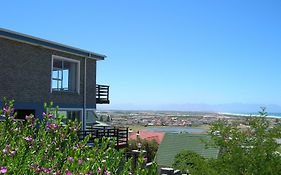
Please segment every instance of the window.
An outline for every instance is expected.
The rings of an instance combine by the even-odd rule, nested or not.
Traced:
[[[77,110],[59,110],[58,113],[58,115],[63,116],[64,119],[63,120],[64,123],[67,123],[68,120],[73,120],[71,121],[78,120],[76,121],[80,123],[81,121],[82,123],[81,116],[81,111],[79,110],[75,111]]]
[[[79,61],[66,58],[57,56],[53,56],[52,64],[52,83],[51,88],[52,86],[52,91],[63,91],[78,92],[79,94],[79,76],[80,72],[79,67],[80,69],[80,63]]]
[[[97,120],[97,116],[94,110],[87,110],[86,115],[86,129],[89,129],[95,125]]]

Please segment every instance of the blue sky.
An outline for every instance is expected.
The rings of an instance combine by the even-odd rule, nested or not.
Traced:
[[[16,1],[11,0],[1,2],[0,21],[1,27],[100,53],[109,56],[106,60],[98,63],[97,80],[99,84],[107,84],[111,86],[111,104],[104,108],[117,108],[121,105],[137,109],[144,105],[158,106],[156,105],[170,106],[169,110],[173,110],[173,104],[208,104],[213,105],[231,103],[256,104],[272,104],[281,105],[281,1],[263,0],[230,0],[226,1],[216,0],[172,0],[168,1],[158,0],[127,1],[123,0],[107,0],[99,1],[95,0],[75,1],[57,0],[41,2],[33,0],[27,1]]]

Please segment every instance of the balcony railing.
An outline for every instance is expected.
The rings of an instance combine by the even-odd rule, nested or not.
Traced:
[[[80,139],[84,139],[87,135],[91,135],[91,137],[89,141],[89,143],[93,143],[93,139],[99,139],[100,142],[103,137],[106,137],[112,139],[110,140],[115,139],[116,142],[115,145],[117,149],[122,148],[124,148],[128,146],[128,128],[124,127],[93,127],[82,131],[78,131],[78,135]]]
[[[109,96],[109,86],[105,85],[96,85],[96,103],[99,104],[108,104],[110,103]]]

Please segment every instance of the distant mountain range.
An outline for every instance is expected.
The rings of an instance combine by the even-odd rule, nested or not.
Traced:
[[[281,106],[273,104],[265,105],[267,104],[247,104],[237,103],[219,104],[215,105],[205,104],[192,104],[189,103],[185,104],[175,104],[153,105],[148,105],[126,104],[118,104],[102,105],[98,105],[97,109],[114,110],[139,110],[170,111],[190,111],[219,112],[240,113],[256,113],[260,111],[260,107],[266,107],[266,111],[270,113],[281,113]]]

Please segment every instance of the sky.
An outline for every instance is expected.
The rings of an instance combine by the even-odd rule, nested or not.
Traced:
[[[98,62],[97,75],[97,83],[110,85],[110,105],[103,105],[99,108],[113,109],[118,108],[139,109],[144,108],[174,110],[180,105],[208,105],[243,104],[248,105],[257,104],[281,106],[281,0],[262,0],[169,0],[144,0],[140,1],[124,0],[85,0],[81,1],[63,0],[36,1],[38,0],[20,1],[11,0],[1,1],[0,22],[0,27],[80,48],[107,55],[106,60]]]

